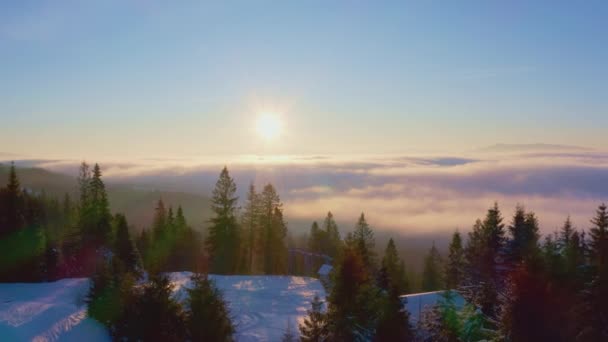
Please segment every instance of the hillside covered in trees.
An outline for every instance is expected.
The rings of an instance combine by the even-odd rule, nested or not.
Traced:
[[[416,275],[422,291],[454,290],[467,300],[464,308],[455,307],[451,292],[446,292],[438,305],[427,311],[417,327],[411,325],[401,296],[412,292],[413,280],[393,238],[384,246],[377,246],[374,231],[362,212],[353,229],[340,230],[330,210],[321,223],[313,222],[308,234],[293,237],[284,216],[282,199],[271,183],[258,188],[251,183],[245,199],[238,199],[236,185],[227,168],[221,170],[209,204],[210,218],[203,233],[190,227],[182,206],[173,206],[158,198],[148,227],[140,231],[132,228],[123,213],[112,213],[100,165],[81,164],[77,181],[78,196],[67,193],[60,197],[22,187],[16,167],[11,166],[6,185],[0,189],[0,282],[46,282],[64,278],[91,277],[91,287],[86,299],[89,316],[101,322],[116,340],[215,341],[232,339],[234,328],[225,300],[207,274],[234,275],[294,275],[317,276],[316,272],[324,263],[333,266],[325,298],[315,298],[310,304],[309,314],[299,327],[286,330],[284,340],[323,341],[475,341],[479,340],[538,341],[604,341],[608,337],[608,208],[601,203],[586,229],[576,229],[568,216],[560,230],[543,237],[539,232],[538,216],[520,204],[508,220],[495,202],[483,218],[476,221],[469,232],[454,231],[447,253],[443,253],[432,243],[424,260],[423,271]],[[172,298],[172,285],[167,273],[193,271],[185,305]]]

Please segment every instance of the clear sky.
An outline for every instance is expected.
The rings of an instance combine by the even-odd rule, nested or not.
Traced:
[[[322,154],[395,153],[416,150],[446,152],[463,151],[497,143],[548,143],[578,145],[600,148],[608,146],[608,1],[421,1],[417,2],[309,1],[250,1],[210,4],[199,1],[139,1],[0,1],[0,152],[44,156],[68,156],[76,158],[103,156],[137,157],[248,154]],[[255,133],[256,118],[264,112],[275,112],[282,120],[282,134],[270,143]]]

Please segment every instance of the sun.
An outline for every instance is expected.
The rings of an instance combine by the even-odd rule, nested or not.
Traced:
[[[272,141],[277,139],[281,135],[282,127],[283,126],[280,118],[276,114],[270,113],[262,113],[258,118],[256,124],[256,130],[260,137],[268,141]]]

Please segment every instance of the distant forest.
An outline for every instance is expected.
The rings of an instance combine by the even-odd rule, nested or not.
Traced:
[[[341,232],[330,211],[321,224],[314,222],[306,236],[290,238],[280,197],[272,183],[258,189],[252,184],[243,202],[236,195],[236,186],[227,168],[222,169],[212,194],[210,206],[211,217],[203,234],[189,226],[182,207],[168,206],[159,198],[149,227],[139,232],[130,227],[124,214],[112,213],[100,166],[82,163],[77,180],[78,196],[53,197],[21,187],[15,166],[11,165],[7,185],[0,190],[0,282],[47,281],[68,277],[92,277],[92,288],[87,300],[90,315],[107,325],[115,339],[148,340],[165,336],[167,340],[229,340],[233,330],[221,296],[207,280],[205,274],[299,275],[316,276],[316,270],[325,262],[333,266],[325,311],[320,298],[312,302],[308,317],[300,328],[299,338],[306,341],[351,341],[356,340],[401,341],[425,340],[432,341],[604,341],[608,340],[608,212],[605,204],[599,206],[587,229],[577,230],[567,217],[560,231],[541,238],[536,215],[519,205],[507,224],[497,203],[493,204],[482,219],[477,220],[466,236],[457,231],[453,233],[448,252],[443,257],[434,244],[430,245],[420,275],[407,271],[394,240],[390,239],[382,253],[378,253],[373,230],[362,213],[351,232]],[[454,289],[469,303],[463,308],[456,307],[452,293],[447,290],[440,305],[427,312],[418,329],[411,326],[400,296],[416,290],[430,291]],[[190,294],[190,305],[182,307],[170,298],[170,283],[163,274],[175,271],[194,271],[197,286]],[[205,331],[200,331],[200,320],[210,321]],[[149,332],[143,326],[158,326],[159,331]]]

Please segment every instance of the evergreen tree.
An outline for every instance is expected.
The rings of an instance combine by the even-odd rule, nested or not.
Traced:
[[[409,292],[409,284],[405,270],[404,262],[399,258],[395,244],[392,238],[390,238],[388,243],[382,260],[380,273],[381,277],[380,286],[386,290],[394,289],[400,294],[405,294]]]
[[[591,242],[590,240],[590,259],[594,274],[593,279],[588,285],[588,289],[586,299],[587,335],[595,340],[608,340],[608,212],[605,204],[601,204],[596,211],[596,216],[591,220],[592,226],[590,229]]]
[[[433,242],[433,244],[428,255],[425,259],[424,264],[424,268],[422,278],[422,290],[427,292],[440,290],[443,286],[441,277],[442,262],[441,257]]]
[[[187,329],[185,315],[180,304],[172,298],[172,286],[168,278],[163,275],[152,275],[148,282],[138,289],[132,304],[127,307],[127,311],[124,316],[124,322],[122,322],[116,340],[145,341],[183,341],[187,339]]]
[[[501,213],[496,202],[487,212],[484,222],[478,219],[469,235],[469,239],[465,251],[466,264],[465,271],[465,289],[464,294],[467,299],[481,308],[483,313],[491,318],[496,318],[498,307],[498,293],[504,286],[504,276],[501,271],[500,264],[504,263],[504,245],[505,247],[504,226]]]
[[[308,243],[308,247],[309,251],[317,253],[322,253],[322,246],[324,238],[323,234],[324,232],[320,230],[318,225],[316,221],[312,224],[310,231]]]
[[[167,225],[167,212],[163,200],[159,199],[156,206],[153,221],[153,232],[155,239],[159,239],[163,236],[165,232],[165,228]]]
[[[325,237],[325,245],[322,250],[327,255],[332,258],[336,258],[342,246],[342,241],[340,236],[339,229],[335,221],[332,213],[328,212],[326,217],[323,223],[323,229]]]
[[[261,236],[259,225],[260,217],[260,205],[259,196],[256,191],[255,184],[250,184],[244,209],[244,211],[241,217],[241,262],[241,272],[246,273],[251,273],[255,270],[258,270],[259,256],[261,254],[259,241]]]
[[[285,242],[285,238],[287,234],[287,229],[282,212],[282,204],[278,195],[272,184],[267,184],[264,188],[260,196],[260,234],[261,256],[263,269],[263,273],[268,274],[285,274],[287,270],[287,250]]]
[[[409,320],[409,314],[399,296],[400,294],[395,287],[388,291],[388,295],[383,306],[382,315],[377,326],[374,341],[414,341],[414,335]]]
[[[206,242],[207,251],[211,258],[211,268],[214,273],[227,274],[235,272],[237,268],[238,248],[238,242],[239,234],[236,215],[236,205],[239,198],[235,196],[236,190],[236,186],[229,174],[228,170],[225,166],[220,175],[213,192],[211,203],[211,209],[214,215],[210,221],[211,225],[208,231],[208,236]]]
[[[187,302],[189,309],[187,313],[186,322],[190,336],[191,341],[233,341],[234,328],[231,321],[229,311],[220,291],[215,286],[213,282],[204,275],[200,274],[194,274],[191,279],[193,286],[188,292],[189,296]]]
[[[381,313],[381,302],[383,298],[382,293],[374,285],[368,269],[365,265],[361,256],[355,248],[346,247],[342,257],[337,261],[336,270],[334,274],[333,284],[329,298],[328,316],[328,332],[329,340],[336,341],[347,341],[371,339]]]
[[[315,296],[311,304],[312,308],[306,312],[309,314],[307,316],[299,327],[301,338],[303,342],[320,342],[327,341],[328,336],[327,325],[327,319],[326,315],[323,311],[323,305],[318,296]]]
[[[608,212],[605,204],[601,204],[596,211],[596,216],[591,220],[592,226],[589,231],[591,239],[590,246],[592,267],[593,265],[599,277],[608,281]]]
[[[134,274],[140,273],[141,267],[139,254],[132,240],[130,235],[126,218],[123,214],[118,214],[115,216],[116,228],[116,234],[114,250],[114,258],[120,261],[121,268],[124,268],[124,271],[130,272]]]
[[[362,258],[365,266],[372,274],[376,270],[375,242],[373,231],[366,221],[364,213],[361,213],[350,239],[349,243],[354,247]]]
[[[24,213],[23,211],[24,207],[23,198],[20,183],[16,171],[14,163],[11,163],[7,185],[2,194],[2,207],[0,207],[0,236],[16,231],[22,228],[24,223]]]
[[[463,276],[465,264],[464,252],[460,233],[457,231],[453,234],[449,249],[449,253],[445,267],[445,285],[448,290],[456,289],[460,285],[463,280]]]

